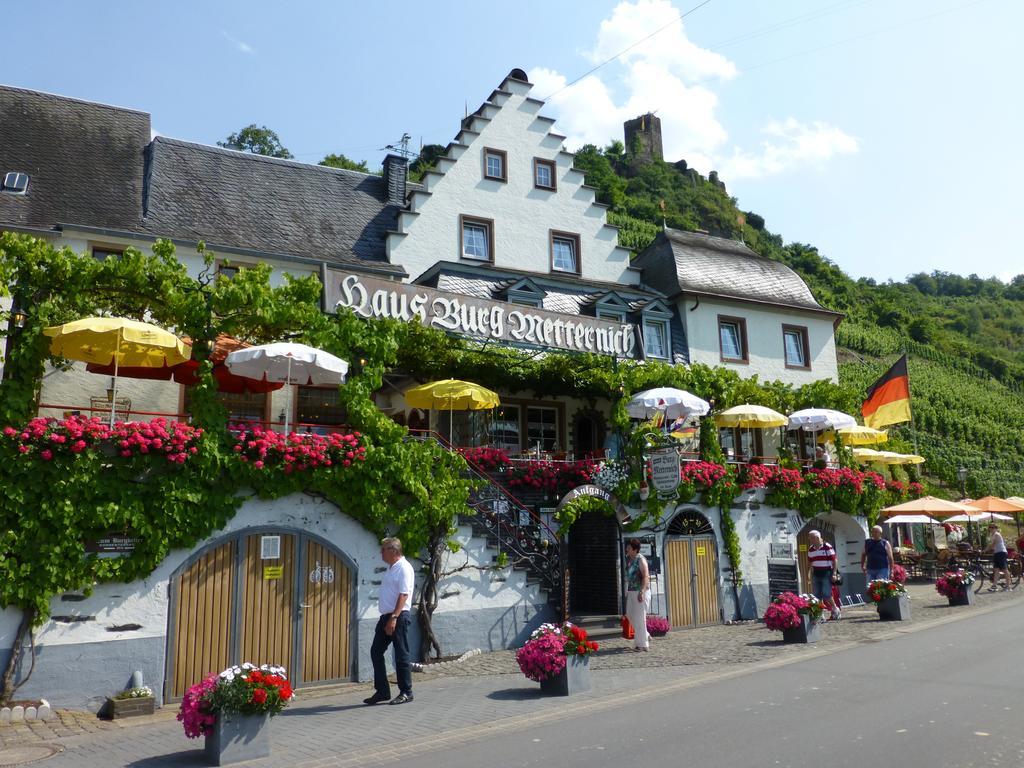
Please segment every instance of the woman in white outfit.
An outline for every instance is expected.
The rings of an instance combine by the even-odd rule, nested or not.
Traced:
[[[645,558],[640,554],[641,544],[637,538],[631,538],[626,545],[626,615],[634,630],[634,651],[649,651],[649,642],[646,624],[646,601],[650,585],[648,565]]]

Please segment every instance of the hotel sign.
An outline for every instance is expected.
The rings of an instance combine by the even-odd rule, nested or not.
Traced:
[[[489,339],[627,358],[638,357],[634,325],[566,314],[441,291],[429,287],[400,283],[327,269],[325,296],[327,312],[346,307],[365,318],[390,318],[410,322],[416,320],[428,326],[479,339]]]

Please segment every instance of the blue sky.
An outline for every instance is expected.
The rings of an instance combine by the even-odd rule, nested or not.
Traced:
[[[1024,165],[1020,141],[1023,3],[1000,0],[712,0],[673,24],[702,0],[455,2],[248,2],[113,0],[2,3],[5,30],[0,82],[152,112],[154,131],[209,144],[252,122],[271,126],[300,161],[314,162],[335,151],[379,166],[383,147],[409,132],[415,144],[449,142],[466,107],[474,110],[514,66],[529,71],[537,98],[552,96],[546,109],[574,148],[584,139],[602,144],[621,136],[621,120],[654,109],[661,116],[668,160],[683,158],[704,172],[715,168],[743,209],[758,212],[784,240],[812,243],[850,274],[886,280],[933,269],[1007,279],[1024,271],[1024,252],[1014,238]],[[562,86],[660,28],[664,29],[568,89]]]

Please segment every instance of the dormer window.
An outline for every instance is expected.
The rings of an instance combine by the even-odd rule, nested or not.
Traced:
[[[552,271],[580,274],[580,236],[575,234],[551,231],[550,240],[551,264]]]
[[[543,300],[546,294],[543,290],[536,285],[531,279],[524,278],[509,286],[504,293],[509,303],[541,308],[543,308]]]
[[[491,148],[484,148],[484,178],[503,182],[507,182],[507,154],[505,151]]]
[[[556,190],[555,169],[555,164],[553,161],[534,158],[534,184],[535,188],[552,191]]]
[[[672,347],[671,340],[670,320],[673,315],[666,305],[659,300],[651,302],[642,310],[642,323],[645,358],[669,361],[672,357],[671,352]]]
[[[610,292],[597,300],[594,309],[594,313],[597,318],[614,322],[624,323],[626,320],[626,313],[628,309],[627,303],[619,296],[615,292]]]
[[[0,190],[12,194],[18,194],[22,195],[26,194],[29,181],[29,174],[18,172],[9,172],[5,174]]]

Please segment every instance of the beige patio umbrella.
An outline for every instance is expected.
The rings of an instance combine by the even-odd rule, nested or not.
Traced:
[[[887,518],[899,514],[913,514],[918,513],[925,514],[938,518],[944,518],[966,513],[978,513],[982,510],[968,504],[949,501],[932,496],[926,496],[886,508],[880,510]]]

